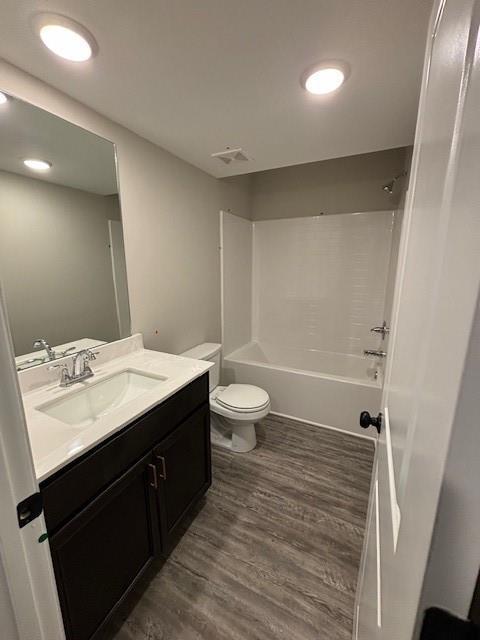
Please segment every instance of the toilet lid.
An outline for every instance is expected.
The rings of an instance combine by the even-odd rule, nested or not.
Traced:
[[[241,384],[231,384],[217,395],[216,400],[219,404],[237,411],[246,411],[259,410],[266,406],[269,402],[269,395],[262,389],[253,385]]]

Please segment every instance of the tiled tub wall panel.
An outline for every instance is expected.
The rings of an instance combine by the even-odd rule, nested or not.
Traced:
[[[393,211],[336,215],[254,222],[253,263],[253,338],[284,345],[359,355],[367,348],[379,348],[379,337],[370,333],[370,328],[384,320],[385,297],[391,247]]]
[[[252,222],[227,212],[221,212],[222,282],[222,304],[223,308],[222,331],[224,353],[228,354],[243,345],[251,341],[252,311]]]

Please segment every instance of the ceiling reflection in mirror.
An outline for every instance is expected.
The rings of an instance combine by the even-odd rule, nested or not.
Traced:
[[[0,104],[0,280],[6,303],[15,354],[17,369],[21,370],[130,335],[130,320],[123,236],[114,144],[52,114],[5,93],[7,100]]]

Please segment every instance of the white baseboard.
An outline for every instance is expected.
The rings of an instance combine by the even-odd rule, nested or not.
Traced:
[[[270,414],[289,419],[294,420],[301,423],[313,425],[317,427],[335,431],[355,437],[371,441],[376,447],[377,438],[365,434],[359,433],[355,433],[348,430],[319,423],[312,421],[281,413],[273,411],[271,411]]]

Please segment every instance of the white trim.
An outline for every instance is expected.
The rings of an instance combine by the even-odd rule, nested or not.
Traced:
[[[378,486],[378,471],[375,481],[375,519],[376,541],[376,563],[377,585],[377,625],[380,630],[382,624],[382,602],[381,579],[381,546],[380,523],[379,489]]]
[[[251,220],[251,225],[251,284],[250,288],[251,306],[250,331],[250,342],[258,341],[257,303],[256,302],[257,297],[256,288],[256,272],[257,264],[255,234],[255,221]]]
[[[273,218],[257,219],[252,220],[253,223],[279,222],[285,220],[297,220],[329,217],[336,216],[356,216],[370,214],[390,214],[394,213],[395,209],[383,209],[379,210],[374,210],[358,211],[348,212],[328,213],[324,212],[315,215],[293,216]]]
[[[220,210],[219,215],[219,249],[220,271],[220,300],[221,322],[221,341],[222,347],[224,344],[224,333],[225,331],[224,326],[225,322],[224,317],[224,257],[223,253],[224,247],[224,216],[225,212],[222,210]]]
[[[352,432],[347,430],[332,426],[323,424],[289,415],[278,412],[272,411],[271,410],[270,414],[289,419],[306,424],[314,425],[313,426],[335,431],[352,436],[358,438],[365,439],[371,441],[374,445],[376,447],[377,442],[376,438],[365,434]]]
[[[39,490],[35,475],[23,407],[15,365],[14,354],[2,292],[0,286],[0,368],[2,380],[0,387],[0,502],[3,506],[0,521],[1,558],[13,612],[20,640],[61,640],[65,638],[48,542],[39,543],[39,536],[47,531],[43,515],[20,529],[17,521],[16,506],[20,501]]]
[[[395,475],[393,456],[391,437],[391,433],[388,407],[385,407],[384,409],[385,443],[387,456],[389,485],[390,508],[392,524],[393,546],[394,553],[396,551],[401,518],[401,514],[397,498]]]
[[[117,249],[114,236],[115,230],[115,224],[119,224],[123,236],[122,220],[107,219],[108,227],[110,251],[110,257],[112,272],[113,285],[114,291],[115,305],[117,317],[117,324],[120,338],[131,335],[132,334],[127,282],[125,280],[125,286],[127,290],[128,314],[128,327],[123,326],[122,310],[121,306],[119,290],[122,284],[119,280],[119,276],[117,262],[115,258],[115,249]]]
[[[365,574],[368,542],[371,531],[373,505],[375,501],[375,488],[378,476],[378,464],[379,450],[376,445],[369,488],[369,498],[365,530],[363,538],[362,551],[357,580],[357,586],[355,596],[354,621],[352,634],[353,640],[358,640],[360,608],[360,600]]]

